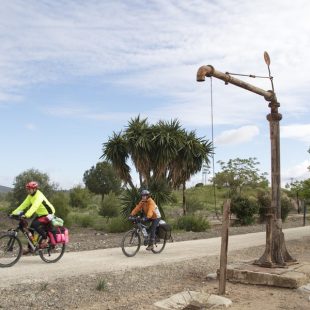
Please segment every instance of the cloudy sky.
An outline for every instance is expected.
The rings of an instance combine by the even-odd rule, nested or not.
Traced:
[[[97,163],[102,153],[102,144],[114,133],[124,129],[129,119],[140,114],[152,123],[162,119],[168,120],[177,118],[187,130],[196,130],[197,135],[211,140],[211,97],[213,105],[214,139],[216,150],[215,161],[242,158],[256,157],[260,163],[261,172],[270,172],[270,150],[269,127],[266,117],[270,110],[264,98],[212,77],[212,96],[210,77],[203,83],[196,83],[196,73],[200,66],[210,64],[220,71],[261,76],[268,76],[268,70],[263,57],[264,51],[268,51],[271,59],[271,72],[280,106],[279,111],[283,116],[281,127],[281,169],[282,185],[291,180],[308,178],[310,135],[309,107],[310,89],[310,35],[310,2],[306,0],[264,0],[258,1],[234,0],[160,0],[156,1],[130,0],[87,0],[26,0],[0,0],[0,125],[2,145],[1,150],[0,185],[12,186],[15,176],[32,167],[49,174],[51,180],[66,189],[82,183],[83,173]],[[242,78],[243,80],[265,90],[271,89],[270,79]],[[203,177],[199,174],[192,179],[193,184],[201,181]]]

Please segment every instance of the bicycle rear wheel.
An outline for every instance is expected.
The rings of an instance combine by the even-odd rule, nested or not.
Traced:
[[[40,258],[45,262],[48,263],[54,263],[58,261],[64,254],[66,246],[65,244],[61,244],[61,243],[54,245],[52,245],[49,243],[47,248],[41,249],[39,251]]]
[[[20,258],[22,254],[22,246],[21,242],[16,236],[10,235],[4,235],[0,237],[0,267],[10,267],[14,265]]]
[[[141,237],[139,233],[138,233],[136,229],[129,230],[131,231],[126,232],[122,239],[121,246],[123,253],[128,257],[134,257],[139,250],[141,245]]]
[[[164,250],[167,240],[167,235],[166,233],[164,238],[160,238],[156,235],[153,249],[151,250],[154,254],[158,254],[162,252]]]

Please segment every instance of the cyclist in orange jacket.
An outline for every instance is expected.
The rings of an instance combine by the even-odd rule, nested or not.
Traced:
[[[52,205],[38,188],[38,182],[32,181],[26,184],[26,189],[28,194],[26,198],[21,205],[12,212],[13,215],[19,215],[23,214],[26,218],[30,218],[34,213],[36,216],[32,222],[30,226],[30,230],[34,230],[38,232],[42,237],[42,241],[39,247],[43,248],[47,246],[47,236],[45,226],[47,224],[51,221],[55,213],[55,209]],[[24,250],[23,254],[26,255],[31,251],[29,247],[28,250]],[[28,211],[24,214],[24,209]]]
[[[159,222],[161,219],[161,215],[158,207],[155,202],[150,196],[150,192],[147,190],[142,190],[141,195],[142,199],[141,200],[131,212],[130,216],[133,216],[142,210],[145,216],[143,221],[148,221],[152,222],[150,230],[150,234],[148,248],[147,246],[146,250],[152,250],[154,246],[156,227],[158,226]]]

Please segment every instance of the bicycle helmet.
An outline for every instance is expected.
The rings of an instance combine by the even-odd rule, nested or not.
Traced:
[[[141,191],[141,196],[145,196],[145,195],[149,196],[150,194],[150,192],[149,191],[144,189],[144,190]]]
[[[26,184],[26,189],[38,189],[38,183],[34,181],[32,181]]]

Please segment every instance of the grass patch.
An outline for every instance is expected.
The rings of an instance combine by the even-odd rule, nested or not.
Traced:
[[[45,282],[41,283],[40,287],[40,291],[45,291],[46,290],[48,286],[48,282]]]
[[[96,290],[99,291],[107,291],[108,289],[108,285],[105,279],[100,279],[97,284],[96,286]]]

